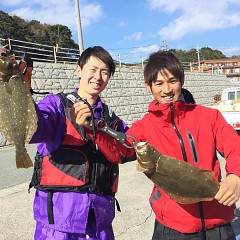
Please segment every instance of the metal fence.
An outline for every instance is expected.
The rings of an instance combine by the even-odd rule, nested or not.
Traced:
[[[18,40],[8,38],[6,39],[0,39],[0,51],[7,50],[8,52],[12,52],[17,60],[20,60],[25,52],[29,54],[34,61],[43,62],[55,63],[59,63],[76,64],[79,57],[79,49],[64,48],[57,46],[52,46],[36,43],[29,42]],[[127,63],[123,61],[125,55],[110,53],[118,66],[121,67],[125,65],[129,66],[134,65],[142,68],[146,62],[146,57],[137,56],[139,57],[133,56],[132,63],[129,60]],[[182,63],[184,70],[190,71],[190,64],[191,63],[187,62]]]
[[[75,49],[63,48],[55,46],[51,46],[42,44],[28,42],[19,40],[11,39],[1,39],[1,49],[4,48],[8,50],[6,51],[12,52],[17,60],[20,60],[23,54],[26,52],[30,55],[34,62],[35,61],[41,62],[60,63],[76,63],[78,58],[79,58],[79,50]]]

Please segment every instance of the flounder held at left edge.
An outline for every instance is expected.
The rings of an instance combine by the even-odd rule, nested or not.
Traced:
[[[203,201],[209,201],[213,200],[215,196],[219,189],[220,185],[216,180],[213,172],[208,170],[203,169],[192,165],[186,162],[164,155],[160,153],[154,148],[146,142],[141,142],[134,145],[137,155],[137,160],[140,166],[137,170],[145,172],[148,177],[152,180],[155,185],[159,187],[175,201],[182,204],[188,204]]]
[[[32,97],[28,89],[22,73],[19,69],[18,64],[13,56],[5,57],[0,55],[0,130],[9,142],[15,146],[16,150],[16,164],[17,168],[27,168],[33,166],[32,161],[29,156],[26,149],[25,144],[29,142],[33,134],[36,130],[37,126],[37,116],[35,108]]]

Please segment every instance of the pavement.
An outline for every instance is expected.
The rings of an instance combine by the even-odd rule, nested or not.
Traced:
[[[143,174],[136,171],[135,162],[131,162],[120,166],[120,179],[118,192],[116,197],[120,204],[121,212],[116,212],[116,216],[114,220],[113,225],[116,240],[135,240],[139,239],[144,240],[150,240],[152,235],[154,223],[154,214],[151,209],[148,200],[152,187],[151,181]],[[28,193],[28,181],[14,186],[4,188],[0,190],[0,240],[32,240],[34,235],[35,222],[33,218],[33,214],[32,207],[35,189]],[[234,229],[237,235],[240,234],[240,205],[238,201],[237,207],[236,216],[233,222]]]

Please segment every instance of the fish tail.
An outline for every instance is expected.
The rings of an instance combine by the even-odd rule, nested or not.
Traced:
[[[26,152],[20,152],[16,151],[16,164],[17,168],[28,168],[33,166],[33,163],[28,153]]]

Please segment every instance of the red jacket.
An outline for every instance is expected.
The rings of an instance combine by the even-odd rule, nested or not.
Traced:
[[[181,137],[186,154],[186,159],[189,163],[205,169],[214,171],[217,181],[221,180],[220,164],[216,156],[216,149],[224,153],[226,160],[226,168],[227,174],[232,173],[240,176],[240,138],[232,127],[227,123],[218,110],[212,109],[198,105],[187,104],[181,101],[174,102],[172,105],[172,112],[169,104],[157,104],[155,100],[149,104],[149,111],[143,118],[132,125],[127,134],[134,136],[138,141],[146,141],[163,154],[171,156],[184,161],[184,159],[179,138],[173,126],[175,125]],[[159,188],[154,186],[150,199],[151,205],[158,221],[164,225],[183,233],[192,233],[202,231],[202,225],[200,215],[199,204],[180,204],[174,201]],[[233,219],[235,206],[228,207],[218,203],[216,200],[209,202],[202,202],[205,225],[206,230],[211,229],[215,227],[229,222]],[[173,119],[171,119],[172,113],[175,113]]]

